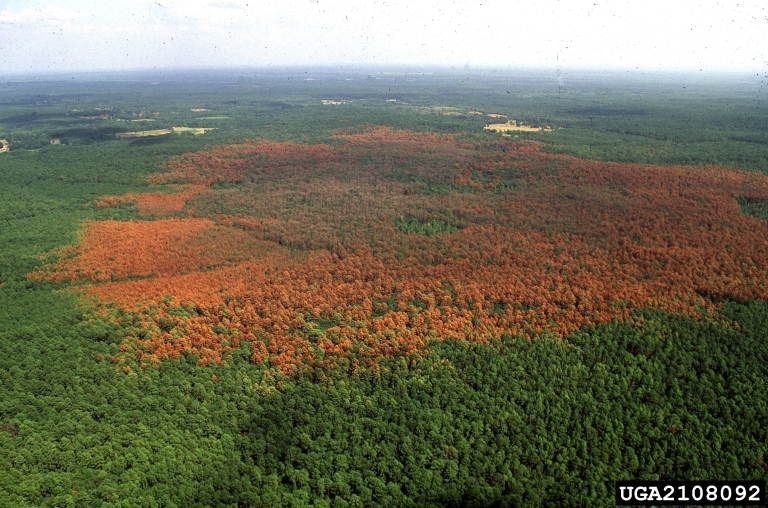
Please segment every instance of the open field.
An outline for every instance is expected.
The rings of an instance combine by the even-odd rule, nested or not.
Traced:
[[[190,127],[172,127],[172,132],[190,132],[195,135],[200,135],[215,129],[215,128]]]
[[[17,80],[0,86],[0,143],[11,146],[0,165],[0,506],[612,506],[615,478],[768,480],[768,113],[761,81],[754,76],[517,72],[460,73],[454,70],[348,71],[303,69],[131,75],[59,81]],[[129,119],[149,119],[158,129],[125,133]],[[517,129],[504,133],[488,129],[488,123]]]
[[[545,127],[533,127],[519,124],[514,120],[510,120],[505,123],[491,124],[486,125],[484,129],[502,133],[511,132],[552,132],[553,129],[547,126]]]
[[[119,139],[132,138],[138,138],[152,136],[161,136],[169,134],[173,132],[190,132],[195,135],[199,135],[214,129],[214,128],[181,127],[180,127],[174,127],[166,129],[160,129],[144,131],[128,132],[121,132],[115,133],[115,137]]]

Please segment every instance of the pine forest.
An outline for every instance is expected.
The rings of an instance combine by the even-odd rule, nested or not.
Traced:
[[[751,76],[657,74],[650,79],[583,71],[563,84],[541,73],[367,73],[316,68],[311,79],[291,79],[291,71],[126,75],[123,79],[21,80],[0,84],[0,257],[0,506],[115,507],[612,506],[615,480],[768,480],[768,104],[763,84]]]

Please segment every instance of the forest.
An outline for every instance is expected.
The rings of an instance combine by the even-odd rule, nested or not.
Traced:
[[[0,84],[0,197],[0,506],[613,506],[613,481],[636,479],[768,479],[768,106],[760,80],[746,75],[659,75],[640,77],[583,71],[559,81],[543,72],[341,71],[317,69],[128,75],[120,79],[20,80]],[[550,129],[492,132],[483,127],[506,121]]]

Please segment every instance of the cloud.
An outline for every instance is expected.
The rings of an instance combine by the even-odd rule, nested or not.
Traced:
[[[91,13],[87,11],[71,11],[55,5],[49,5],[43,9],[25,8],[17,12],[12,12],[9,6],[4,10],[0,11],[0,24],[13,25],[52,26],[62,26],[67,25],[80,19],[91,17]]]
[[[210,2],[209,5],[214,8],[225,9],[244,9],[249,5],[244,2]]]
[[[29,66],[30,56],[49,65],[75,65],[81,68],[109,65],[124,68],[148,66],[231,66],[360,63],[479,65],[521,65],[668,68],[759,68],[765,64],[764,33],[768,27],[766,6],[756,0],[743,0],[737,7],[712,0],[689,1],[647,0],[642,3],[612,0],[533,1],[495,0],[410,1],[395,0],[134,0],[127,2],[105,2],[98,0],[42,0],[39,8],[26,7],[38,0],[26,0],[18,6],[0,11],[0,67]]]

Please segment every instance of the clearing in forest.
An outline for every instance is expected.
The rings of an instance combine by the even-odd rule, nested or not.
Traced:
[[[119,139],[126,138],[130,138],[167,135],[173,132],[191,132],[195,135],[200,135],[215,128],[178,127],[173,127],[168,129],[160,129],[144,131],[126,132],[116,133],[115,137]]]
[[[206,133],[208,131],[216,129],[214,128],[203,128],[183,127],[172,127],[173,132],[191,132],[195,135],[198,135]]]
[[[493,124],[486,125],[484,129],[500,132],[502,133],[515,131],[532,132],[551,132],[552,130],[550,126],[542,127],[534,127],[518,124],[516,120],[510,120],[505,123]]]

